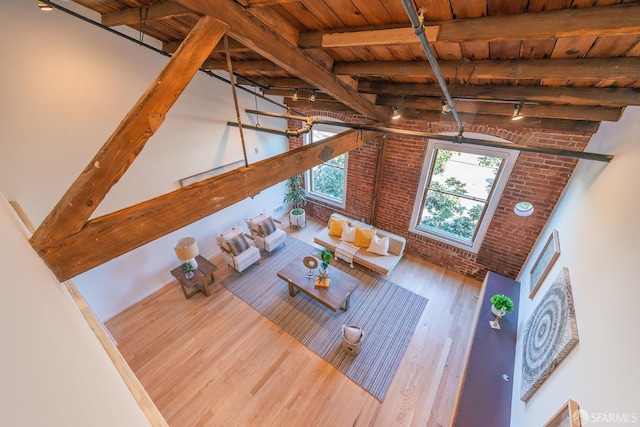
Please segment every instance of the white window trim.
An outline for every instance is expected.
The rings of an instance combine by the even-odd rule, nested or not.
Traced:
[[[311,169],[305,171],[305,191],[306,189],[308,199],[319,201],[324,203],[344,209],[346,205],[348,165],[348,153],[345,153],[344,171],[343,192],[344,197],[340,199],[316,192],[311,191],[310,185],[311,183]],[[321,131],[326,131],[340,133],[339,131],[335,132],[336,128],[334,126],[323,124],[314,124],[314,130]],[[310,142],[311,132],[309,132],[304,135],[303,145],[308,145]],[[325,118],[329,120],[333,120],[331,117],[319,117],[320,118]]]
[[[507,149],[455,143],[443,140],[429,139],[418,188],[416,195],[409,229],[408,231],[417,234],[475,253],[479,251],[489,226],[503,193],[519,154],[519,150],[511,150]],[[427,180],[431,173],[432,165],[436,163],[432,161],[433,154],[436,149],[463,151],[470,153],[504,158],[506,161],[495,185],[474,240],[471,244],[466,239],[458,239],[448,234],[426,231],[417,227],[417,223],[423,208],[422,204]],[[510,143],[512,142],[488,135],[466,133],[464,137]]]

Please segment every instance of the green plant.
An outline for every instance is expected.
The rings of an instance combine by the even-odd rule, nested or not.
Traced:
[[[306,193],[304,188],[301,174],[297,174],[287,179],[286,183],[286,187],[287,191],[284,198],[283,202],[291,204],[292,208],[292,212],[294,215],[298,215],[302,214],[302,207],[307,204],[307,200]]]
[[[512,300],[508,297],[502,294],[496,294],[491,297],[490,300],[494,307],[499,311],[504,307],[506,313],[511,313],[514,308],[514,304]]]
[[[189,263],[186,263],[186,262],[181,265],[182,272],[186,274],[187,273],[194,271],[194,270],[193,266]]]
[[[319,257],[321,261],[320,267],[326,270],[332,261],[333,257],[331,252],[330,250],[325,248],[317,254]]]

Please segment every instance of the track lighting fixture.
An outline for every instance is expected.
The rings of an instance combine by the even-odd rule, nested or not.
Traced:
[[[402,115],[400,111],[399,107],[395,106],[393,106],[393,113],[391,118],[394,120],[396,120],[402,117]]]
[[[309,101],[311,102],[315,102],[316,100],[316,96],[315,91],[311,91],[309,97]]]
[[[444,100],[441,100],[441,104],[442,114],[446,114],[451,112],[451,108],[448,103]]]
[[[264,96],[265,94],[264,89],[261,87],[258,88],[258,93],[260,96]]]
[[[522,111],[523,105],[522,101],[519,103],[514,105],[514,108],[511,120],[520,120],[524,118]]]
[[[42,1],[38,1],[38,7],[43,11],[52,11],[53,9],[53,7],[49,4]]]
[[[293,92],[292,96],[292,100],[294,101],[298,101],[298,91],[296,88]]]

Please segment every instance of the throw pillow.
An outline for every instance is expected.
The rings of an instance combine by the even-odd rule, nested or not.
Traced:
[[[240,234],[227,241],[228,244],[233,255],[236,256],[240,254],[246,250],[249,246],[243,234]]]
[[[240,228],[234,227],[233,228],[220,235],[220,240],[222,244],[221,247],[227,251],[231,250],[229,246],[228,241],[241,234],[242,234],[242,230]]]
[[[368,251],[379,255],[388,256],[389,241],[389,237],[381,237],[376,234],[375,233],[372,237],[370,244],[367,250]]]
[[[355,239],[356,227],[352,226],[345,222],[343,226],[342,232],[340,240],[344,241],[345,242],[353,243]]]
[[[369,229],[357,227],[355,236],[354,245],[357,246],[367,248],[369,247],[372,237],[375,232],[375,229]]]
[[[276,229],[276,225],[271,216],[265,219],[265,220],[258,224],[259,231],[264,237],[271,235]]]
[[[332,217],[330,219],[329,231],[329,235],[332,236],[340,237],[342,234],[343,224],[347,221],[343,220]]]

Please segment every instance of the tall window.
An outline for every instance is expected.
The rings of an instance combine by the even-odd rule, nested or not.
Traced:
[[[346,179],[347,154],[345,153],[320,164],[307,171],[306,188],[309,197],[321,200],[340,207],[345,207]],[[330,126],[315,125],[311,132],[307,133],[306,144],[320,141],[336,134]]]
[[[472,251],[477,252],[517,157],[517,151],[482,147],[432,140],[428,146],[421,181],[414,208],[411,231]]]

